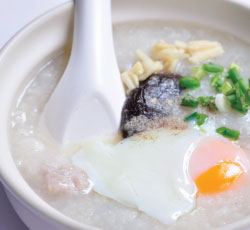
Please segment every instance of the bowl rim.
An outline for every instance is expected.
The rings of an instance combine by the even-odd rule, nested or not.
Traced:
[[[100,229],[78,222],[65,215],[53,208],[49,205],[37,194],[32,190],[33,194],[39,199],[33,200],[24,192],[20,189],[19,185],[16,184],[14,179],[10,180],[2,164],[0,164],[0,180],[12,195],[13,195],[17,198],[21,198],[22,203],[27,207],[31,207],[39,213],[40,213],[51,221],[53,221],[63,225],[71,229],[79,229],[100,230]],[[68,1],[64,3],[57,6],[46,12],[40,16],[34,19],[16,33],[13,36],[0,50],[0,63],[2,63],[9,50],[14,44],[26,34],[28,34],[32,29],[37,27],[56,15],[73,8],[73,1]],[[231,229],[249,227],[250,223],[250,217],[235,222],[218,229]],[[226,1],[231,3],[248,9],[250,15],[250,1],[244,0],[217,0],[220,1]],[[9,154],[11,155],[8,143]],[[44,206],[40,206],[43,202]],[[26,186],[31,187],[27,184],[26,182]]]

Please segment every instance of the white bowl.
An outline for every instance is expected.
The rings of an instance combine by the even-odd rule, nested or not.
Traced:
[[[85,229],[90,230],[95,228],[79,223],[67,217],[51,207],[45,202],[30,188],[21,175],[13,161],[10,149],[8,131],[9,125],[9,114],[12,102],[16,96],[18,90],[39,65],[51,56],[55,52],[71,44],[73,15],[73,3],[69,2],[40,17],[22,30],[2,49],[0,56],[0,131],[0,174],[1,180],[5,186],[9,199],[17,212],[27,226],[32,230],[56,230]],[[250,32],[249,28],[250,16],[250,2],[247,0],[232,0],[230,1],[220,0],[128,0],[113,0],[113,17],[114,23],[136,20],[148,20],[152,19],[175,20],[189,22],[208,26],[236,35],[246,42],[250,43]],[[222,229],[245,229],[250,226],[250,217],[227,226]]]

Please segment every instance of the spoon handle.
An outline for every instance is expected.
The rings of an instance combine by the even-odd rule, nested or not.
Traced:
[[[111,0],[75,0],[75,19],[74,34],[72,52],[73,55],[80,60],[85,62],[84,67],[84,72],[88,74],[88,67],[91,68],[90,71],[93,75],[94,71],[98,71],[97,76],[102,77],[101,71],[106,74],[106,68],[112,69],[117,68],[117,64],[115,55],[114,51],[114,47],[112,30],[111,7]],[[95,78],[96,81],[100,81],[103,79]],[[93,65],[96,68],[93,71]],[[114,74],[116,78],[117,78],[117,74]],[[112,66],[109,68],[111,62]]]

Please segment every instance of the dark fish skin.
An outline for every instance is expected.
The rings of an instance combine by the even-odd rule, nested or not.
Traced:
[[[149,119],[153,119],[157,117],[166,117],[170,115],[172,109],[170,107],[176,105],[176,99],[179,95],[181,91],[179,84],[179,79],[183,76],[172,74],[158,73],[152,75],[146,80],[140,83],[139,87],[130,92],[125,102],[122,110],[122,114],[121,123],[120,127],[124,138],[131,136],[135,133],[137,133],[137,131],[133,129],[130,130],[124,125],[128,122],[134,117],[137,117],[142,115]],[[165,105],[167,101],[169,105]]]

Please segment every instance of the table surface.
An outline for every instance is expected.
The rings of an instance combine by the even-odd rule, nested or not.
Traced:
[[[31,21],[40,15],[44,13],[54,7],[61,4],[67,0],[8,0],[0,0],[0,7],[1,11],[0,18],[0,50],[6,42],[18,31],[24,26]],[[24,225],[15,212],[8,200],[6,196],[2,185],[0,183],[0,230],[28,230],[28,228]]]

